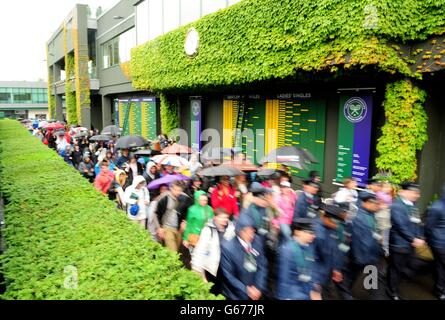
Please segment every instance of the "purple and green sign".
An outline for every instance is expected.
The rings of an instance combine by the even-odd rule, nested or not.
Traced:
[[[369,176],[369,164],[371,137],[372,115],[372,93],[364,93],[362,94],[342,94],[340,98],[340,108],[338,138],[337,160],[336,181],[341,183],[344,178],[349,177],[355,178],[360,186],[364,186]]]
[[[195,152],[199,152],[201,149],[201,139],[200,141],[201,127],[202,116],[201,105],[201,100],[199,99],[194,99],[192,100],[191,101],[191,149]]]

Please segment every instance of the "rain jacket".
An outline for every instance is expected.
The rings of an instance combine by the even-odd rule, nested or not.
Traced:
[[[188,240],[189,233],[190,234],[200,235],[201,231],[208,221],[213,218],[214,214],[212,208],[208,205],[202,207],[199,203],[199,197],[202,195],[206,195],[206,192],[202,191],[197,191],[194,195],[194,205],[188,208],[186,221],[187,221],[186,228],[183,235],[183,240]]]
[[[442,194],[440,199],[434,202],[428,211],[426,222],[426,234],[428,242],[431,247],[441,249],[445,249],[445,184],[442,189]]]
[[[303,193],[299,194],[298,198],[296,202],[293,217],[293,219],[300,218],[307,218],[308,216],[308,208],[312,205],[314,205],[314,198],[310,198],[305,192],[301,192]],[[309,218],[313,218],[315,217],[311,217]]]
[[[229,194],[225,195],[222,190],[222,186],[219,184],[213,191],[211,195],[211,204],[213,209],[215,210],[220,207],[225,209],[229,215],[233,215],[237,217],[239,214],[239,210],[234,188],[230,186],[229,189]]]
[[[125,189],[124,200],[127,205],[127,211],[129,219],[134,220],[142,220],[147,219],[148,215],[147,216],[148,207],[143,200],[151,201],[150,200],[148,189],[144,187],[140,189],[136,189],[139,183],[146,181],[142,176],[136,176],[133,180],[133,184]],[[139,207],[138,215],[134,216],[130,214],[131,205],[138,203]]]

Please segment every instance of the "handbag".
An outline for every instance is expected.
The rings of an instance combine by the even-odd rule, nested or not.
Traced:
[[[130,214],[133,216],[137,216],[137,215],[139,211],[139,205],[137,204],[133,204],[132,206],[131,204],[130,210]]]
[[[198,241],[200,236],[196,234],[189,234],[188,237],[188,242],[189,242],[191,246],[195,247]]]

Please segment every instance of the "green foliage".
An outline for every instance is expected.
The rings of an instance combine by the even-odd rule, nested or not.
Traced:
[[[427,131],[427,115],[422,105],[426,98],[426,92],[415,86],[408,80],[402,80],[387,85],[384,104],[386,122],[382,129],[382,135],[378,140],[377,149],[379,156],[376,160],[377,168],[390,173],[392,178],[393,182],[399,183],[406,180],[416,180],[417,162],[416,154],[419,149],[420,151],[428,138]]]
[[[179,128],[179,119],[177,102],[171,97],[165,94],[160,94],[160,100],[161,104],[160,108],[161,118],[161,131],[166,134],[168,134],[173,130]]]
[[[295,76],[300,71],[330,71],[336,74],[340,69],[373,67],[380,71],[391,73],[400,73],[407,76],[419,76],[394,43],[404,44],[413,40],[423,40],[434,34],[443,33],[445,26],[445,0],[388,0],[374,1],[352,0],[347,2],[340,0],[320,0],[316,1],[298,0],[244,0],[239,3],[161,36],[132,50],[131,71],[134,87],[154,91],[190,90],[222,86],[233,86],[271,79],[281,79]],[[194,58],[189,58],[184,52],[185,35],[191,26],[200,33],[199,54]]]
[[[150,239],[148,233],[136,224],[129,221],[125,213],[117,210],[112,202],[98,192],[74,169],[66,165],[58,155],[29,134],[18,122],[3,119],[0,123],[0,139],[1,191],[6,200],[5,214],[7,251],[0,257],[6,282],[6,293],[0,298],[9,299],[97,299],[101,300],[116,299],[216,299],[208,292],[210,285],[203,282],[197,274],[183,268],[177,254],[172,253]],[[76,275],[69,270],[77,267],[78,286],[74,289],[65,288]]]
[[[67,122],[70,125],[77,125],[78,123],[77,107],[76,98],[76,94],[73,90],[72,85],[72,80],[71,80],[74,75],[74,55],[71,53],[65,53],[65,70],[66,74],[65,89],[66,104]]]

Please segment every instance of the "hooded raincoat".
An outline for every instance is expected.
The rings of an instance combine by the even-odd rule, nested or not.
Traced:
[[[183,235],[183,240],[188,240],[189,235],[192,234],[196,235],[200,235],[201,231],[208,221],[213,218],[214,214],[212,208],[208,205],[202,207],[199,203],[199,196],[207,194],[203,191],[197,191],[194,195],[194,205],[188,208],[187,217],[186,222],[187,220],[187,225]]]

